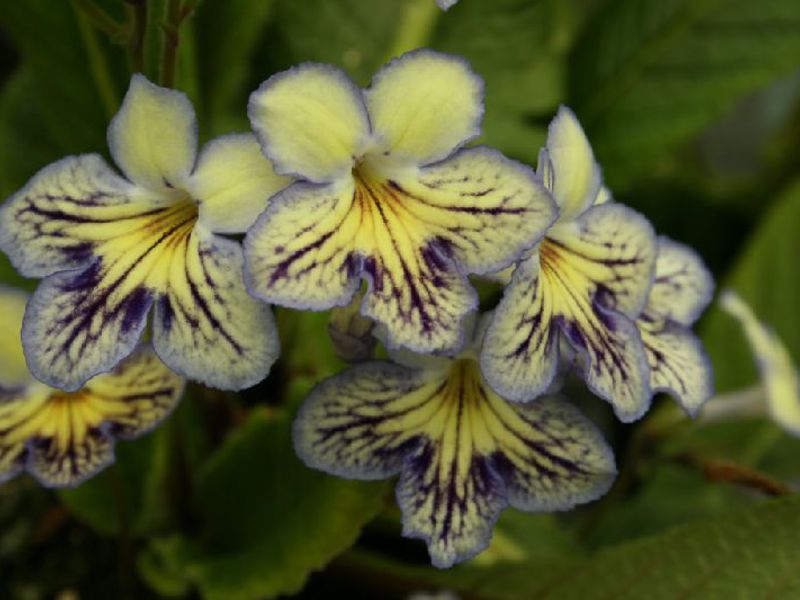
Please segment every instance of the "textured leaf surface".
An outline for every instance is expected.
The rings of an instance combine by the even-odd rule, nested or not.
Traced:
[[[797,68],[800,51],[800,4],[794,0],[766,0],[758,3],[745,0],[614,0],[606,3],[589,25],[574,52],[570,74],[569,97],[586,127],[611,186],[619,185],[660,155],[686,140],[719,117],[740,97]]]

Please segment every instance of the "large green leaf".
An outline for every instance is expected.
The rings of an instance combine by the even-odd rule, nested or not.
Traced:
[[[180,589],[176,582],[186,578],[196,585],[206,599],[262,598],[294,593],[302,587],[311,572],[321,568],[355,541],[362,526],[382,508],[387,487],[380,483],[366,483],[337,479],[306,468],[293,454],[290,437],[289,417],[272,415],[266,410],[254,410],[243,428],[231,437],[198,477],[196,495],[204,535],[195,540],[174,538],[155,544],[143,562],[146,566],[143,572],[150,582],[160,588]]]
[[[679,598],[705,600],[737,598],[791,598],[800,594],[800,555],[796,532],[800,524],[800,496],[788,499],[765,502],[759,506],[712,520],[678,527],[665,534],[625,544],[600,552],[539,595],[530,597],[594,599],[598,598],[645,598],[656,599]]]
[[[761,2],[746,0],[611,0],[598,12],[575,49],[570,72],[570,100],[587,128],[608,178],[614,186],[624,184],[659,156],[692,136],[721,115],[739,98],[800,66],[800,4],[794,0],[765,0]]]
[[[749,303],[760,319],[772,326],[796,360],[800,362],[800,283],[797,261],[800,256],[800,236],[796,235],[800,227],[800,181],[776,200],[760,223],[729,274],[721,283],[720,287],[733,289]],[[702,331],[703,338],[712,360],[718,389],[723,391],[755,383],[757,378],[754,358],[737,321],[715,306],[709,313]]]

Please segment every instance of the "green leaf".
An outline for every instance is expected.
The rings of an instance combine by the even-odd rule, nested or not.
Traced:
[[[742,96],[797,68],[800,51],[800,4],[794,0],[662,0],[615,0],[606,3],[589,25],[574,52],[570,74],[569,97],[585,126],[611,185],[619,186],[628,182],[661,155],[690,138],[723,114]]]
[[[290,420],[287,416],[273,416],[266,410],[254,410],[243,428],[232,436],[198,476],[196,494],[203,533],[199,540],[171,539],[153,545],[146,561],[149,572],[159,572],[154,565],[160,564],[163,571],[173,570],[173,579],[163,573],[149,579],[156,585],[175,587],[174,576],[181,573],[198,587],[203,597],[211,599],[262,598],[294,593],[301,589],[310,573],[325,566],[330,560],[353,544],[363,525],[374,517],[383,506],[387,488],[383,483],[366,483],[337,479],[306,468],[295,456],[292,448]]]
[[[204,129],[210,135],[218,135],[234,129],[249,128],[246,117],[247,98],[251,90],[249,86],[250,62],[272,13],[274,0],[229,0],[225,2],[202,2],[197,9],[195,24],[197,38],[203,42],[198,45],[198,60],[201,71],[201,82],[205,122]]]
[[[765,502],[746,511],[738,511],[716,519],[680,526],[662,535],[644,539],[599,552],[592,558],[566,573],[558,584],[552,585],[542,595],[529,597],[566,598],[650,598],[654,599],[681,598],[704,600],[739,598],[790,598],[800,594],[800,584],[796,532],[800,526],[800,496],[787,499]]]
[[[729,288],[736,291],[753,309],[760,319],[771,326],[796,360],[800,361],[800,283],[797,274],[797,260],[800,255],[800,237],[796,234],[800,228],[800,182],[797,182],[776,200],[765,215],[730,272],[720,284],[720,289]],[[718,391],[724,391],[752,384],[757,381],[755,359],[737,321],[715,306],[710,310],[702,330],[702,336],[712,360]]]
[[[116,459],[114,465],[76,488],[59,491],[59,496],[65,507],[76,517],[100,533],[106,535],[141,535],[152,528],[161,499],[160,494],[169,442],[166,428],[161,428],[135,441],[118,441],[115,449]]]

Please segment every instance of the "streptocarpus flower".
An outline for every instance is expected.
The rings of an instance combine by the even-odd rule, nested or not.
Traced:
[[[76,391],[93,375],[110,369],[135,348],[153,305],[153,348],[171,369],[209,385],[229,389],[249,387],[265,377],[278,354],[277,334],[269,308],[248,296],[242,278],[243,261],[241,244],[214,234],[244,232],[264,208],[270,195],[287,184],[288,180],[275,174],[252,135],[232,135],[213,140],[196,157],[197,125],[193,108],[184,94],[154,85],[140,75],[134,75],[122,106],[110,125],[108,136],[111,153],[125,177],[118,176],[98,154],[70,156],[41,170],[3,206],[0,216],[0,245],[20,272],[27,277],[45,277],[28,305],[22,332],[25,353],[32,373],[42,381],[65,390]]]
[[[386,326],[390,347],[404,346],[422,352],[451,350],[461,345],[459,322],[478,302],[465,274],[491,272],[509,266],[524,250],[531,247],[555,217],[554,202],[531,170],[486,147],[458,149],[477,134],[483,109],[481,81],[462,60],[430,51],[415,51],[390,62],[377,73],[370,88],[362,93],[342,71],[326,65],[306,64],[269,78],[250,98],[249,116],[264,151],[280,173],[296,175],[300,180],[276,195],[245,238],[246,282],[253,295],[271,303],[318,311],[347,304],[365,277],[371,285],[362,304],[362,313]]]
[[[148,346],[142,346],[112,371],[93,378],[81,390],[70,392],[54,389],[34,379],[26,368],[19,336],[27,295],[7,288],[0,290],[0,390],[0,481],[5,481],[25,469],[45,486],[72,487],[94,475],[113,461],[114,437],[130,439],[148,431],[168,415],[180,399],[184,384],[183,379],[165,366]]]
[[[700,342],[689,329],[712,299],[714,285],[713,278],[693,249],[662,236],[658,238],[658,250],[654,280],[646,305],[637,322],[650,368],[650,385],[653,392],[661,391],[669,393],[675,397],[688,414],[695,416],[703,405],[713,394],[713,375],[709,359]]]
[[[720,306],[739,321],[757,361],[766,397],[767,408],[777,424],[794,435],[800,435],[800,373],[787,348],[775,333],[758,319],[749,306],[734,291],[726,290],[720,297]]]
[[[472,557],[488,545],[496,518],[506,505],[529,511],[564,510],[596,498],[607,491],[615,475],[614,457],[599,432],[565,400],[546,396],[525,404],[509,403],[492,391],[481,375],[477,360],[477,343],[473,344],[455,358],[415,355],[406,351],[392,354],[395,362],[372,361],[352,368],[321,383],[307,398],[295,422],[294,441],[297,454],[310,466],[342,477],[372,480],[400,474],[396,497],[403,514],[403,535],[425,539],[434,565],[442,568]]]
[[[650,403],[649,370],[640,336],[634,321],[640,314],[651,286],[656,253],[656,240],[651,225],[638,213],[617,203],[607,202],[609,194],[602,184],[601,173],[585,135],[573,113],[562,106],[550,127],[546,147],[540,152],[538,171],[561,209],[559,219],[534,251],[516,267],[486,335],[481,355],[481,367],[490,385],[509,400],[522,401],[535,397],[546,389],[556,372],[559,339],[563,334],[582,359],[586,381],[595,393],[611,402],[620,420],[632,421],[642,416]]]

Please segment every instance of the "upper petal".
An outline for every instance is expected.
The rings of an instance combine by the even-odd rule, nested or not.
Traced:
[[[9,199],[0,210],[0,246],[21,274],[28,277],[42,277],[61,270],[73,268],[86,264],[98,244],[115,237],[128,230],[138,218],[155,209],[159,202],[155,197],[145,194],[114,173],[100,156],[92,154],[65,158],[42,169],[18,192]]]
[[[788,350],[774,331],[758,320],[750,307],[733,291],[727,290],[720,296],[720,305],[740,322],[758,364],[763,385],[766,389],[767,401],[772,416],[779,425],[795,435],[800,435],[800,374]]]
[[[714,292],[714,282],[712,276],[695,251],[688,247],[661,236],[658,240],[658,252],[656,263],[654,280],[645,311],[650,316],[679,323],[688,327],[695,321],[710,302]]]
[[[408,175],[400,175],[389,183],[402,203],[410,227],[418,228],[445,245],[465,271],[471,273],[486,273],[500,270],[511,264],[538,241],[555,218],[556,208],[549,193],[530,169],[485,146],[460,151],[450,158]]]
[[[343,71],[327,65],[307,63],[270,77],[250,96],[248,111],[251,124],[267,156],[275,166],[278,173],[298,176],[317,183],[329,182],[348,173],[369,137],[370,125],[361,91],[352,82]]]
[[[188,241],[185,251],[173,257],[166,286],[157,296],[153,325],[153,344],[160,358],[171,368],[191,379],[220,389],[243,389],[256,384],[265,378],[279,353],[278,335],[270,307],[248,295],[243,282],[243,258],[240,243],[210,234],[199,226]]]
[[[151,190],[161,190],[168,188],[183,187],[194,165],[197,147],[197,124],[194,110],[187,96],[180,92],[153,84],[140,74],[134,74],[120,110],[111,121],[108,132],[109,147],[114,160],[126,176],[132,181]]]
[[[29,298],[27,293],[0,285],[0,390],[14,390],[22,388],[32,380],[25,361],[21,340],[21,328],[26,304]]]
[[[559,220],[564,223],[574,218],[595,202],[602,185],[602,177],[600,168],[595,159],[589,142],[581,126],[573,112],[567,107],[561,106],[556,116],[550,124],[545,151],[540,154],[538,172],[549,185],[561,210]]]
[[[189,192],[199,205],[199,222],[209,230],[220,233],[243,233],[253,224],[260,213],[266,208],[269,198],[292,182],[289,178],[276,174],[272,166],[263,154],[255,137],[250,134],[220,136],[204,146],[198,159],[198,164],[189,181]]]
[[[483,113],[483,83],[463,59],[429,50],[417,50],[392,60],[377,73],[365,95],[373,130],[378,134],[382,148],[391,159],[418,164],[427,164],[446,157],[458,147],[480,134],[480,123]]]

